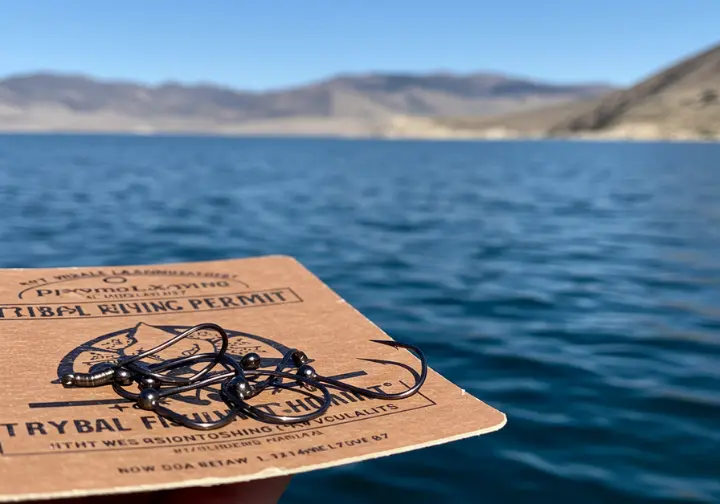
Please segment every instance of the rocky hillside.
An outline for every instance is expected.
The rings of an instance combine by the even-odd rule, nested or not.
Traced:
[[[615,91],[604,96],[586,98],[535,109],[482,117],[466,115],[451,117],[423,118],[404,117],[395,120],[387,132],[390,137],[447,138],[513,138],[574,137],[620,139],[720,139],[720,44],[662,70],[628,89]]]
[[[661,71],[626,90],[611,93],[592,107],[579,114],[572,114],[548,128],[551,135],[599,134],[609,136],[654,137],[720,137],[720,44]]]

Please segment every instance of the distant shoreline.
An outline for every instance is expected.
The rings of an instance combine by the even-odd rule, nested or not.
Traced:
[[[552,135],[513,135],[501,136],[460,134],[456,135],[370,135],[302,133],[264,132],[239,132],[176,130],[142,131],[122,130],[60,130],[38,129],[4,129],[0,126],[0,136],[94,136],[159,137],[235,138],[260,139],[291,139],[368,140],[394,142],[410,141],[415,142],[480,142],[495,143],[528,142],[567,142],[590,143],[668,143],[689,144],[694,143],[711,144],[720,143],[720,138],[686,137],[624,137],[600,134],[596,135],[572,135],[568,136]]]
[[[256,138],[326,138],[398,141],[564,141],[646,143],[717,143],[720,136],[720,44],[691,55],[629,87],[620,89],[602,85],[557,85],[497,74],[431,74],[378,73],[347,75],[292,88],[262,93],[251,93],[224,87],[175,84],[148,86],[140,83],[107,81],[72,74],[38,73],[0,79],[0,132],[38,134],[229,137]]]

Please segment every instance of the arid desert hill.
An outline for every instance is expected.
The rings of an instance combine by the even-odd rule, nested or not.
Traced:
[[[720,44],[665,68],[625,90],[614,91],[603,97],[576,101],[528,111],[491,117],[475,117],[463,116],[407,120],[394,130],[394,136],[484,137],[578,137],[632,139],[720,139]],[[423,135],[423,131],[433,133]]]

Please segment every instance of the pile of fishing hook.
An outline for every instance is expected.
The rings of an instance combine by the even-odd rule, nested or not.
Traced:
[[[427,362],[419,347],[390,340],[371,340],[376,343],[414,352],[421,361],[421,370],[419,374],[414,371],[415,384],[399,393],[387,393],[354,386],[334,378],[321,375],[309,364],[310,360],[305,353],[297,349],[288,350],[274,369],[264,369],[263,358],[255,352],[236,357],[227,353],[229,339],[225,330],[216,324],[204,323],[193,327],[148,350],[135,355],[121,358],[112,363],[103,363],[92,367],[89,373],[70,373],[62,376],[61,383],[65,388],[110,386],[123,398],[136,402],[137,406],[189,428],[199,430],[210,430],[224,427],[239,417],[250,418],[271,424],[289,424],[306,422],[325,414],[331,403],[330,388],[349,392],[373,399],[396,400],[407,398],[418,392],[427,377]],[[216,421],[198,421],[172,410],[162,403],[174,395],[201,389],[214,385],[221,385],[220,394],[229,412]],[[316,398],[320,407],[308,413],[291,416],[273,414],[246,402],[267,390],[277,391],[281,389],[291,389]],[[208,330],[218,333],[221,338],[220,349],[215,352],[179,357],[149,364],[141,361],[153,356],[193,334]],[[173,376],[171,372],[180,369],[192,369],[192,376]],[[206,363],[198,372],[190,366]],[[319,392],[321,399],[309,391]],[[129,389],[136,384],[137,392]]]

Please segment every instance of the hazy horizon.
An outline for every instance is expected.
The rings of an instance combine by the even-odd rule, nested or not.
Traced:
[[[425,77],[444,75],[458,77],[465,77],[478,75],[501,76],[513,79],[533,81],[540,84],[571,85],[592,85],[617,87],[621,85],[608,81],[567,81],[539,78],[532,75],[514,74],[486,69],[462,72],[458,71],[430,69],[426,71],[378,71],[348,72],[341,71],[303,81],[293,82],[283,86],[259,89],[255,88],[245,88],[209,79],[197,81],[178,79],[169,79],[150,81],[128,77],[101,77],[88,72],[58,71],[60,70],[38,68],[38,69],[6,74],[0,74],[0,81],[12,78],[18,78],[45,75],[68,77],[86,78],[105,83],[127,83],[138,84],[150,87],[157,87],[165,85],[176,84],[187,86],[210,86],[259,93],[305,86],[317,83],[326,82],[334,79],[373,76],[391,76],[395,75]]]

